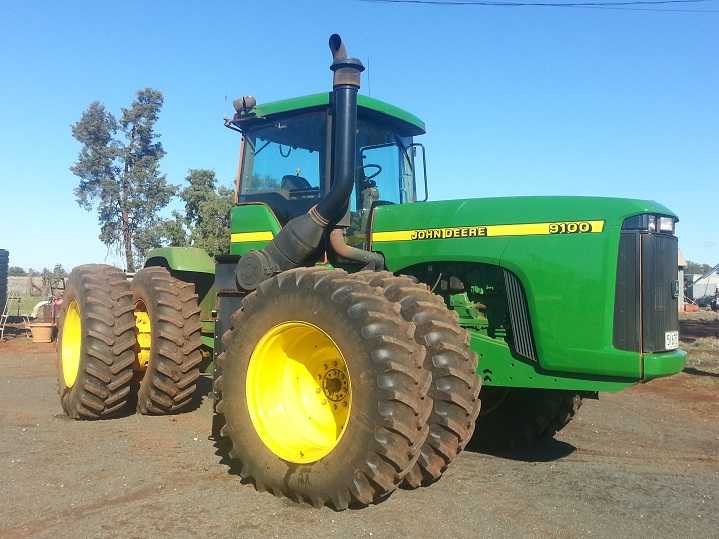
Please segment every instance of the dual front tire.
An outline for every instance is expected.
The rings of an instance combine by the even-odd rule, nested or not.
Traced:
[[[474,373],[477,358],[469,351],[466,335],[423,285],[384,273],[378,276],[350,275],[341,270],[302,268],[283,273],[262,283],[256,292],[247,296],[223,338],[224,352],[218,357],[216,387],[219,435],[229,444],[229,454],[244,479],[253,482],[257,489],[320,506],[327,504],[339,510],[380,501],[401,484],[412,487],[437,479],[470,437],[479,406],[479,382]],[[397,287],[408,302],[393,297]],[[425,321],[418,312],[429,312]]]

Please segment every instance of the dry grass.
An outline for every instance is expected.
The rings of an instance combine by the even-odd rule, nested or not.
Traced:
[[[17,302],[11,302],[9,309],[9,313],[11,316],[24,315],[30,315],[30,314],[37,303],[47,300],[47,296],[38,296],[24,295],[20,297],[19,307]],[[1,311],[4,306],[0,306]]]
[[[713,373],[719,373],[719,314],[707,310],[694,313],[680,313],[680,335],[682,348],[688,352],[687,363],[687,368],[696,368]]]
[[[680,312],[679,315],[680,321],[689,320],[714,320],[719,321],[719,312],[714,312],[710,310],[701,310],[697,312]]]

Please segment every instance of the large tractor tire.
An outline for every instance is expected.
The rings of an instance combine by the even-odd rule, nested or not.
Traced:
[[[337,510],[374,503],[390,494],[414,465],[428,432],[427,421],[432,405],[427,394],[431,379],[422,362],[424,351],[414,338],[414,327],[401,317],[399,305],[386,300],[381,290],[341,270],[302,268],[282,273],[262,283],[258,289],[244,299],[241,309],[233,316],[232,327],[222,338],[226,349],[219,357],[215,393],[219,398],[216,408],[221,437],[229,441],[229,455],[241,475],[258,489],[317,506],[330,505]]]
[[[425,366],[433,374],[430,395],[433,401],[433,410],[429,420],[430,432],[416,464],[404,478],[403,487],[412,488],[430,484],[438,479],[471,439],[480,410],[480,398],[481,379],[476,373],[478,358],[469,348],[469,334],[459,326],[456,313],[448,309],[443,299],[434,293],[425,285],[408,276],[396,276],[389,272],[360,272],[356,274],[372,286],[381,286],[387,299],[400,305],[403,318],[415,326],[415,340],[426,348]]]
[[[132,298],[137,330],[137,361],[135,368],[141,379],[137,396],[137,408],[140,413],[158,415],[177,413],[188,407],[196,390],[196,383],[199,376],[199,365],[202,360],[200,311],[193,284],[175,279],[165,267],[147,267],[137,272],[132,282]]]
[[[484,387],[482,394],[484,409],[477,423],[477,431],[471,445],[484,451],[505,451],[530,449],[537,444],[552,437],[569,423],[575,416],[582,404],[582,396],[575,392],[558,390]]]
[[[135,325],[133,317],[132,292],[124,273],[112,266],[91,264],[77,267],[71,272],[64,296],[64,305],[60,325],[57,363],[59,392],[62,408],[69,417],[76,419],[92,419],[105,418],[121,413],[127,408],[133,373],[135,338]]]

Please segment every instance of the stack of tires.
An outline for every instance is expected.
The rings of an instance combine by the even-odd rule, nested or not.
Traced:
[[[7,297],[7,278],[8,272],[9,252],[6,250],[0,249],[0,310],[4,308],[6,303]]]

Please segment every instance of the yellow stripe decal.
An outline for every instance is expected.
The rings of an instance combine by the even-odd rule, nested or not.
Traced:
[[[568,221],[536,223],[493,225],[482,225],[442,228],[376,232],[372,232],[372,243],[381,242],[444,239],[456,239],[482,237],[515,236],[575,234],[594,233],[602,233],[604,226],[605,220],[592,220],[590,221]]]
[[[231,242],[234,243],[248,242],[263,241],[269,241],[273,239],[273,233],[270,231],[264,231],[260,232],[256,232],[236,233],[231,234]]]

